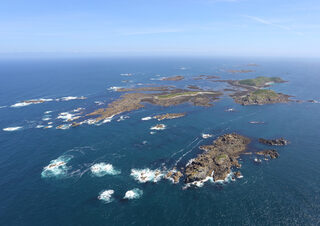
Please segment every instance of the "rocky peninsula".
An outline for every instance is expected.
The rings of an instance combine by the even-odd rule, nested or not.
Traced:
[[[196,106],[212,106],[212,102],[218,99],[222,94],[221,92],[213,91],[194,91],[179,89],[171,89],[167,92],[155,93],[127,93],[123,95],[118,99],[108,104],[107,108],[102,108],[98,109],[93,112],[86,115],[87,116],[99,116],[95,118],[96,122],[109,118],[122,113],[131,111],[139,109],[144,107],[143,103],[150,103],[156,105],[168,107],[185,103],[190,103]],[[153,90],[160,90],[155,87],[152,87]],[[142,89],[146,89],[149,87],[144,87]]]

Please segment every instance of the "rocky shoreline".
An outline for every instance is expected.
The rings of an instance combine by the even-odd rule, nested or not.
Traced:
[[[185,171],[186,178],[184,182],[189,183],[205,180],[208,177],[213,177],[214,181],[224,180],[231,172],[231,168],[234,167],[240,168],[241,166],[237,159],[241,153],[245,152],[247,145],[251,142],[249,138],[236,134],[226,134],[221,136],[214,141],[212,145],[207,145],[199,147],[206,152],[197,156],[187,167]]]

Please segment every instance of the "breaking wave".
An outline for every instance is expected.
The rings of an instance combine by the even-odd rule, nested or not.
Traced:
[[[147,117],[140,118],[142,119],[140,120],[146,121],[147,120],[151,120],[153,118],[149,116]]]
[[[145,169],[132,169],[130,174],[133,178],[141,183],[152,182],[156,183],[162,179],[164,175],[159,169],[153,170],[147,168]]]
[[[10,132],[20,130],[24,127],[16,126],[18,127],[11,127],[3,128],[3,131]]]
[[[128,200],[134,199],[138,199],[143,195],[143,191],[141,189],[135,188],[126,192],[124,198],[122,199],[130,199]]]
[[[79,100],[88,99],[86,97],[82,96],[79,97],[75,96],[65,96],[67,97],[63,97],[59,99],[56,100],[66,101],[75,100]]]
[[[105,203],[109,203],[113,201],[112,195],[114,194],[114,190],[105,190],[101,192],[100,193],[98,197],[98,199],[104,202]]]
[[[68,171],[70,167],[67,166],[67,163],[74,157],[70,155],[63,155],[54,160],[50,161],[50,164],[43,168],[43,170],[41,174],[41,177],[46,178],[53,178],[53,177],[57,178],[61,178],[66,176]]]
[[[116,170],[113,166],[114,165],[103,163],[105,162],[101,162],[101,163],[94,164],[94,165],[90,167],[90,169],[93,175],[99,177],[101,177],[107,175],[117,175],[121,173],[121,171],[120,170]]]

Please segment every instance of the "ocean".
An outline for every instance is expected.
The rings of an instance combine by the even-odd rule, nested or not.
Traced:
[[[295,99],[320,101],[320,62],[314,59],[192,58],[165,57],[109,58],[92,58],[0,59],[0,225],[185,225],[320,225],[320,116],[320,104],[311,102],[276,104],[257,106],[241,106],[225,95],[211,107],[202,107],[189,104],[167,107],[145,104],[144,108],[113,117],[111,121],[100,125],[84,124],[78,127],[63,130],[55,128],[62,124],[67,113],[77,115],[77,108],[83,108],[86,113],[105,106],[122,95],[109,87],[137,87],[150,84],[174,85],[180,88],[195,84],[207,89],[222,89],[225,85],[206,80],[196,81],[192,77],[202,74],[216,75],[224,79],[241,79],[259,76],[278,76],[289,82],[273,85],[272,90],[291,95]],[[154,170],[183,167],[200,153],[199,145],[209,144],[220,135],[237,132],[253,140],[248,149],[255,150],[267,148],[257,141],[259,137],[270,138],[284,137],[290,141],[289,145],[276,148],[281,156],[277,159],[255,163],[253,155],[244,155],[240,157],[242,179],[220,183],[207,182],[201,187],[192,187],[185,189],[183,179],[177,185],[163,178],[155,178]],[[155,120],[141,120],[141,118],[167,113],[186,112],[186,117],[161,121],[167,127],[152,134],[150,128],[159,122]],[[140,183],[132,173],[132,169],[137,171],[149,168],[150,182]],[[91,167],[102,162],[108,165],[108,171],[94,174]],[[15,107],[21,101],[44,98],[43,103]],[[159,81],[161,77],[182,75],[186,78],[181,81]],[[55,171],[46,170],[49,164],[59,164],[59,160],[65,163]],[[229,73],[233,69],[249,69],[255,71],[248,73]],[[203,139],[201,133],[213,134],[213,138]],[[249,121],[263,121],[265,124],[250,124]],[[127,196],[126,192],[132,190],[134,197]],[[226,112],[230,108],[234,108],[235,112]],[[254,63],[258,66],[247,65]]]

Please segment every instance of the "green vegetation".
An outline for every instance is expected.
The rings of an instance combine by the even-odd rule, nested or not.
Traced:
[[[225,154],[221,154],[223,155],[220,155],[216,157],[218,161],[224,159],[226,159],[228,156]]]
[[[260,89],[255,91],[252,93],[252,96],[267,97],[278,97],[278,95],[275,91],[271,90],[264,89]]]
[[[280,78],[281,77],[267,77],[261,76],[254,79],[248,79],[240,80],[239,83],[240,84],[242,85],[255,86],[259,87],[264,86],[269,82],[280,83],[285,81]]]
[[[162,99],[167,98],[171,98],[179,96],[188,95],[194,95],[199,93],[200,92],[193,91],[189,91],[189,92],[173,93],[169,94],[159,95],[158,98],[164,98]]]

